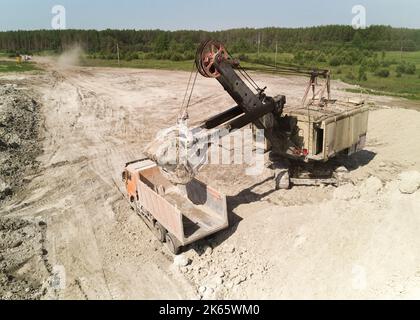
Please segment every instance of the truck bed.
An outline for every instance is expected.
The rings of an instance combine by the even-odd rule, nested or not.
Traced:
[[[222,194],[201,182],[195,179],[188,184],[175,186],[168,181],[158,167],[149,164],[143,169],[138,167],[139,180],[137,189],[139,194],[138,201],[140,206],[149,213],[163,226],[179,240],[182,245],[189,244],[224,229],[228,227],[228,216],[227,211],[226,196]]]
[[[223,223],[222,219],[211,210],[207,207],[203,205],[195,205],[188,199],[175,190],[174,190],[163,197],[170,203],[181,211],[183,215],[183,221],[184,235],[187,240],[192,238],[199,237],[208,233],[220,227]]]

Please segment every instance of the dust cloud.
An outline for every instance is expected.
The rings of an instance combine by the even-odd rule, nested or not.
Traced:
[[[62,53],[59,57],[57,62],[59,67],[63,68],[67,68],[75,66],[79,66],[81,58],[84,53],[84,50],[78,45],[74,45]]]

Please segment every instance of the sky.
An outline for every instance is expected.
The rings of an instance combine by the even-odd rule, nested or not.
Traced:
[[[66,10],[66,28],[79,29],[141,29],[186,30],[198,29],[210,31],[244,27],[300,27],[333,24],[346,24],[351,25],[353,17],[352,8],[356,5],[362,5],[366,7],[366,16],[368,25],[380,24],[398,27],[420,28],[420,0],[262,0],[83,0],[16,0],[10,1],[0,0],[0,30],[18,30],[51,29],[51,22],[54,16],[51,11],[54,5],[63,5]]]

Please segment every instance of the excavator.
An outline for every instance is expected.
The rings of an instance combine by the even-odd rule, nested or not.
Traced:
[[[222,138],[250,124],[264,133],[266,149],[271,163],[267,166],[273,169],[275,185],[275,189],[287,189],[294,185],[304,185],[337,184],[336,179],[328,176],[333,174],[319,168],[328,168],[325,164],[328,160],[340,154],[350,155],[363,149],[366,141],[369,107],[362,101],[348,101],[344,102],[331,99],[330,71],[326,70],[265,65],[264,72],[307,75],[310,79],[301,103],[297,105],[287,104],[286,96],[282,94],[272,97],[268,96],[265,92],[267,88],[260,88],[239,61],[231,56],[223,44],[217,41],[210,40],[202,43],[197,51],[195,62],[197,72],[204,77],[216,79],[237,105],[204,121],[195,128],[188,128],[192,135],[187,141],[181,140],[176,128],[174,135],[165,137],[148,148],[147,155],[163,169],[170,173],[176,173],[181,183],[196,175],[205,162],[205,155],[209,150],[208,141],[215,135]],[[179,152],[170,148],[166,142],[178,148],[181,141],[184,157],[179,158]],[[189,118],[185,107],[181,114],[181,122]],[[318,78],[326,79],[318,90]],[[175,158],[167,157],[168,153],[177,157]],[[317,176],[316,172],[328,172]],[[197,162],[197,154],[202,155]],[[312,89],[312,97],[308,96]]]
[[[339,101],[331,99],[330,71],[326,70],[264,65],[264,72],[294,74],[298,73],[310,77],[302,102],[296,105],[288,104],[286,96],[282,93],[272,97],[266,94],[266,88],[261,88],[252,78],[247,70],[241,66],[240,61],[231,56],[222,43],[212,40],[202,42],[198,49],[195,60],[196,76],[190,78],[185,97],[189,97],[187,104],[181,108],[177,126],[164,131],[146,150],[147,158],[132,162],[127,164],[123,173],[123,178],[131,204],[162,243],[166,242],[172,253],[177,253],[181,247],[228,227],[225,196],[196,179],[200,169],[206,164],[206,155],[209,151],[209,142],[213,136],[225,137],[247,126],[252,126],[264,133],[265,143],[265,151],[269,153],[269,162],[266,166],[273,172],[274,189],[288,189],[295,185],[311,185],[338,184],[331,170],[322,170],[328,167],[329,160],[339,155],[347,156],[362,150],[365,145],[368,125],[369,107],[362,101]],[[207,78],[215,78],[237,105],[204,121],[198,125],[185,131],[179,130],[188,119],[188,108],[198,73]],[[319,89],[318,82],[320,78],[325,79]]]

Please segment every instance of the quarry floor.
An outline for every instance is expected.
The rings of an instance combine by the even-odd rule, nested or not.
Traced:
[[[0,208],[1,217],[42,222],[43,259],[24,259],[17,270],[9,270],[14,276],[29,279],[34,275],[46,275],[37,280],[54,287],[43,291],[41,298],[78,299],[298,299],[420,298],[420,191],[404,192],[403,184],[412,183],[420,169],[419,133],[420,129],[420,106],[409,101],[377,96],[362,97],[376,105],[370,115],[367,148],[350,159],[348,182],[340,187],[296,187],[291,190],[273,191],[273,183],[260,177],[246,176],[243,167],[232,165],[205,168],[200,178],[227,195],[231,227],[186,249],[183,255],[189,263],[174,264],[174,257],[158,242],[125,200],[121,172],[126,162],[141,158],[145,147],[155,136],[158,131],[174,124],[186,89],[189,73],[168,71],[100,68],[84,68],[59,65],[52,61],[41,60],[46,72],[30,74],[12,74],[0,77],[3,83],[13,83],[36,92],[42,115],[42,154],[39,158],[40,171],[26,179],[24,189]],[[190,116],[192,121],[198,121],[234,105],[231,99],[214,79],[199,78],[193,95]],[[267,87],[269,95],[284,94],[290,103],[300,103],[308,79],[254,74],[255,80]],[[344,99],[361,95],[344,92],[350,86],[340,82],[332,82],[333,97]],[[18,248],[8,248],[8,256],[21,254]],[[3,292],[3,297],[14,297],[11,293]]]

